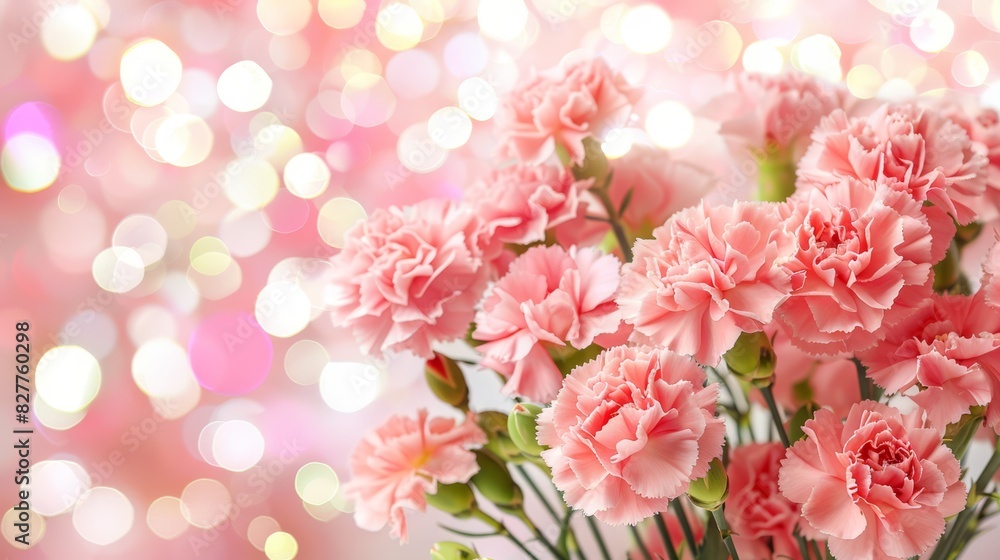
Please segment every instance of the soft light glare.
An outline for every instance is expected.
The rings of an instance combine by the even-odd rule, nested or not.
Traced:
[[[74,527],[83,539],[97,545],[108,545],[117,541],[126,535],[131,529],[134,521],[135,513],[133,506],[126,496],[116,489],[105,487],[95,487],[82,496],[73,512],[72,521]]]
[[[46,516],[54,516],[67,512],[76,504],[78,500],[90,487],[90,475],[76,462],[61,460],[45,460],[32,466],[30,479],[30,483],[21,487],[27,489],[32,497],[31,508],[36,512]]]
[[[39,361],[35,374],[35,380],[38,396],[53,408],[61,412],[70,413],[81,411],[89,405],[97,395],[101,385],[101,368],[96,358],[80,346],[71,345],[54,347],[46,352]]]
[[[955,28],[954,23],[947,13],[938,8],[914,19],[910,27],[910,37],[914,44],[923,51],[931,53],[938,52],[948,46],[954,36]]]
[[[260,326],[270,335],[283,338],[288,338],[302,331],[309,323],[311,312],[310,299],[298,284],[287,281],[280,281],[269,284],[262,289],[258,296],[255,308],[255,317]]]
[[[189,114],[174,114],[166,118],[156,130],[154,143],[156,151],[165,162],[178,167],[190,167],[203,162],[210,154],[213,144],[213,134],[208,124],[200,117]]]
[[[182,78],[183,67],[179,56],[165,44],[159,40],[147,39],[132,45],[122,56],[120,67],[120,79],[126,98],[137,105],[151,107],[162,103],[176,91]]]
[[[861,99],[869,99],[875,96],[883,82],[882,76],[878,69],[871,65],[865,64],[861,64],[851,69],[846,76],[846,84],[851,94]]]
[[[631,132],[627,129],[613,129],[606,134],[604,140],[601,145],[602,150],[606,157],[613,159],[619,158],[625,155],[631,150],[633,143],[633,137]]]
[[[264,69],[255,62],[244,60],[230,66],[220,74],[217,86],[217,91],[219,98],[226,107],[239,112],[250,112],[258,109],[266,103],[272,91],[273,82]]]
[[[147,512],[146,520],[151,532],[163,539],[170,540],[177,538],[187,530],[189,526],[181,511],[181,502],[179,498],[171,496],[162,496],[151,503]]]
[[[958,54],[952,62],[952,73],[956,81],[962,85],[968,87],[976,87],[982,85],[988,76],[990,68],[987,60],[982,54],[974,50],[970,50]]]
[[[103,250],[94,258],[92,265],[92,274],[96,284],[101,288],[111,293],[126,293],[136,288],[142,281],[145,276],[145,267],[140,253],[129,247],[111,247]]]
[[[480,0],[477,12],[477,19],[482,34],[488,37],[502,41],[510,41],[518,37],[522,32],[527,24],[530,13],[523,0]]]
[[[758,41],[747,46],[742,57],[742,63],[745,70],[751,72],[774,75],[780,73],[784,64],[784,59],[780,50],[770,42]]]
[[[315,198],[325,192],[329,185],[331,177],[330,169],[321,157],[313,153],[301,153],[292,157],[285,166],[283,173],[285,185],[292,194],[303,199],[310,199]]]
[[[251,423],[240,420],[232,420],[223,423],[215,432],[212,444],[212,455],[219,467],[235,472],[243,472],[257,464],[263,456],[265,447],[265,441],[260,431]]]
[[[332,199],[324,204],[320,210],[317,222],[318,231],[324,242],[333,247],[342,248],[345,242],[344,234],[359,221],[364,220],[367,216],[363,207],[353,199],[341,197]]]
[[[41,37],[44,48],[54,59],[67,61],[76,59],[86,54],[92,46],[98,30],[98,25],[90,11],[80,4],[64,4],[55,8],[45,20],[41,27]]]
[[[325,366],[320,379],[320,394],[325,403],[333,410],[346,413],[358,411],[373,402],[379,393],[381,382],[381,377],[379,372],[373,365],[355,362],[330,362]]]
[[[293,560],[296,556],[298,552],[298,544],[294,537],[288,533],[279,531],[267,537],[264,550],[268,560]]]
[[[278,35],[290,35],[301,30],[307,25],[311,15],[312,8],[309,0],[257,0],[257,15],[263,27],[272,33]]]
[[[364,0],[319,0],[317,7],[318,14],[325,24],[333,28],[340,29],[348,29],[360,22],[364,14],[366,6]]]
[[[226,167],[231,171],[224,187],[225,196],[237,207],[247,210],[259,209],[268,205],[277,195],[279,188],[279,177],[276,170],[268,161],[258,158],[248,158],[230,164]]]
[[[651,54],[661,51],[669,44],[672,33],[672,21],[668,14],[661,8],[652,4],[644,4],[631,9],[625,13],[620,25],[622,39],[626,47],[635,52],[642,54]]]
[[[405,50],[413,47],[419,43],[424,31],[423,22],[416,10],[408,5],[396,2],[385,5],[377,14],[375,30],[377,38],[382,45],[392,50],[399,51]]]
[[[693,116],[686,106],[676,101],[665,101],[653,107],[647,114],[645,125],[646,130],[652,142],[658,146],[669,149],[677,148],[686,144],[690,139],[694,130],[694,120]]]
[[[490,119],[495,113],[499,105],[499,98],[494,88],[485,79],[478,77],[474,77],[465,80],[458,86],[458,97],[459,105],[473,120],[484,121]]]
[[[458,107],[445,107],[432,114],[428,121],[428,133],[432,141],[441,148],[448,149],[456,149],[464,145],[470,138],[472,131],[472,123],[468,115]]]
[[[328,465],[316,461],[302,466],[295,475],[295,491],[304,502],[314,505],[321,505],[333,499],[339,488],[339,480],[335,471]]]
[[[138,388],[148,396],[161,399],[179,399],[192,389],[197,383],[190,366],[186,350],[173,340],[161,338],[151,340],[140,345],[132,359],[132,377]]]
[[[61,161],[59,152],[49,139],[33,133],[21,133],[9,139],[0,155],[0,168],[7,183],[13,190],[26,193],[34,193],[45,189],[54,183],[60,173]]]
[[[801,70],[832,82],[840,81],[842,73],[840,65],[841,51],[836,41],[827,35],[818,34],[807,37],[794,46],[792,53],[792,63]]]

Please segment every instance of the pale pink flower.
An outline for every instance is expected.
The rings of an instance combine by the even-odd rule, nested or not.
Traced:
[[[776,204],[737,201],[731,206],[710,206],[705,202],[675,214],[667,223],[653,231],[653,239],[641,239],[634,244],[634,260],[623,268],[621,289],[617,299],[625,320],[656,343],[681,354],[693,356],[702,364],[717,365],[724,353],[732,347],[741,333],[759,331],[771,321],[773,312],[793,290],[793,275],[781,264],[795,252],[793,238],[783,229]]]
[[[345,487],[345,495],[355,501],[355,521],[358,526],[368,531],[378,531],[390,523],[392,536],[406,543],[407,529],[404,508],[423,512],[426,508],[426,494],[436,494],[438,484],[466,483],[479,469],[475,455],[470,449],[478,447],[486,442],[486,435],[477,425],[472,414],[462,421],[443,418],[429,418],[426,410],[420,410],[415,418],[394,416],[363,439],[352,453],[350,464],[353,478]]]
[[[545,239],[546,230],[576,218],[582,208],[579,202],[581,193],[589,187],[593,180],[576,181],[567,169],[548,165],[526,165],[519,163],[494,170],[485,177],[475,182],[466,193],[466,199],[480,217],[484,219],[492,235],[501,243],[528,244]]]
[[[991,371],[1000,377],[1000,314],[984,306],[982,294],[971,297],[956,295],[941,296],[934,294],[913,314],[888,332],[886,339],[859,357],[868,370],[868,376],[890,393],[903,392],[919,383],[921,391],[909,397],[923,409],[929,422],[943,432],[948,424],[958,421],[971,407],[990,404],[990,425],[1000,422],[1000,408],[991,404],[993,389]]]
[[[588,137],[600,137],[607,129],[625,124],[633,106],[640,96],[639,90],[628,84],[622,75],[612,70],[602,58],[587,58],[562,62],[558,67],[536,74],[509,94],[495,118],[499,129],[502,155],[529,163],[539,163],[550,157],[558,146],[565,149],[571,161],[579,164],[586,156],[583,140]]]
[[[730,454],[727,472],[729,479],[729,494],[724,513],[734,534],[733,539],[741,559],[754,560],[776,560],[781,559],[798,560],[802,559],[794,533],[800,522],[799,506],[791,502],[780,493],[778,485],[780,461],[785,457],[785,449],[780,442],[754,443],[733,448]]]
[[[856,366],[847,356],[824,357],[812,355],[796,347],[785,333],[772,327],[768,332],[774,331],[772,344],[777,358],[774,373],[774,382],[772,388],[776,401],[789,411],[795,411],[808,402],[812,402],[822,407],[828,407],[839,417],[845,417],[851,406],[860,400],[860,390],[857,384],[844,381],[853,379],[856,375]],[[767,406],[757,391],[752,393],[761,406]]]
[[[808,143],[810,133],[824,116],[843,106],[845,96],[843,90],[809,75],[796,72],[789,72],[778,75],[770,75],[755,73],[739,73],[732,79],[732,90],[711,101],[705,112],[721,122],[720,133],[729,138],[730,142],[757,151],[786,153],[793,158],[797,158]]]
[[[955,104],[944,108],[945,115],[953,120],[965,129],[972,141],[975,148],[986,155],[989,163],[986,172],[986,187],[979,213],[979,221],[988,222],[1000,217],[1000,116],[993,108],[979,108],[967,113]]]
[[[904,417],[897,409],[870,400],[854,405],[843,425],[830,410],[821,409],[802,427],[807,437],[790,447],[779,471],[779,487],[784,496],[801,506],[802,518],[815,530],[828,536],[828,546],[836,559],[877,560],[900,559],[922,554],[938,540],[945,528],[945,519],[965,508],[966,489],[961,480],[961,467],[951,451],[942,444],[941,436],[935,429],[923,427],[915,413]]]
[[[784,209],[790,214],[784,226],[796,237],[798,250],[788,266],[794,271],[804,273],[804,282],[778,310],[778,319],[795,344],[808,352],[830,355],[867,349],[885,336],[886,331],[905,317],[931,290],[933,256],[931,230],[922,211],[922,205],[906,193],[881,183],[875,184],[845,176],[824,189],[808,189],[794,194]]]
[[[495,246],[487,237],[483,222],[471,209],[441,200],[429,199],[407,208],[378,209],[348,232],[342,250],[332,258],[333,279],[327,291],[334,323],[351,327],[363,352],[369,354],[408,350],[422,357],[431,357],[433,344],[464,336],[474,315],[474,307],[485,289],[491,273],[491,259],[496,255]]]
[[[591,345],[598,335],[614,333],[620,329],[621,318],[613,297],[618,288],[620,264],[616,257],[604,254],[594,247],[564,249],[558,246],[540,246],[531,248],[512,263],[506,275],[491,288],[475,318],[476,328],[472,335],[474,339],[486,342],[476,348],[483,356],[482,365],[494,369],[509,379],[503,389],[505,394],[525,396],[539,402],[549,402],[562,385],[562,375],[547,350],[568,345],[581,350]]]
[[[605,350],[594,360],[575,368],[565,381],[554,402],[539,415],[538,442],[549,447],[541,456],[552,470],[553,482],[563,494],[568,505],[611,525],[634,524],[668,508],[669,501],[686,492],[690,482],[705,475],[712,460],[721,456],[725,433],[724,421],[714,416],[719,387],[713,383],[705,387],[705,372],[690,359],[665,350],[648,347],[620,346]]]
[[[986,156],[974,148],[966,130],[937,111],[912,105],[892,106],[884,105],[865,118],[850,118],[840,109],[823,119],[812,133],[813,143],[799,162],[797,186],[827,185],[837,183],[844,177],[874,180],[895,179],[905,185],[905,189],[919,202],[928,201],[943,208],[961,224],[975,220],[986,185]]]

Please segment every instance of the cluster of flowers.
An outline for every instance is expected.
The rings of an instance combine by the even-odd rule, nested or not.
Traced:
[[[601,139],[626,127],[642,93],[600,59],[570,60],[511,91],[497,120],[503,164],[468,188],[462,201],[427,200],[410,207],[378,210],[351,231],[336,263],[330,298],[336,323],[349,327],[368,354],[410,352],[428,360],[427,379],[435,394],[458,409],[454,418],[395,417],[367,436],[353,455],[350,489],[359,526],[375,531],[389,524],[395,537],[406,540],[405,509],[424,510],[428,504],[459,518],[476,518],[532,556],[504,519],[518,520],[556,558],[571,558],[580,545],[568,514],[583,512],[606,559],[599,524],[633,526],[648,519],[656,531],[635,531],[636,557],[906,559],[933,550],[933,558],[955,558],[989,512],[988,488],[1000,462],[998,453],[967,490],[960,463],[974,437],[995,439],[1000,430],[1000,254],[995,229],[1000,212],[1000,120],[995,112],[938,100],[867,108],[835,87],[800,75],[733,77],[732,90],[704,106],[736,158],[753,158],[759,170],[758,200],[711,203],[721,175],[638,142],[620,159],[605,158]],[[558,540],[540,531],[527,513],[513,471],[529,476],[547,475],[568,507]],[[486,375],[485,369],[504,377],[503,392],[518,401],[512,413],[469,410],[465,375]],[[464,338],[482,357],[476,370],[440,354],[441,343]],[[748,409],[766,406],[773,416],[766,442],[755,442]],[[449,541],[431,551],[439,559],[478,557],[468,546]],[[500,511],[490,515],[479,506],[484,498]]]

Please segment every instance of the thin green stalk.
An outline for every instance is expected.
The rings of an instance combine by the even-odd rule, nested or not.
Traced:
[[[495,530],[497,535],[503,536],[509,540],[525,553],[530,560],[538,560],[538,558],[516,537],[510,532],[502,522],[494,518],[488,514],[477,508],[473,508],[473,516],[491,526]]]
[[[663,541],[669,560],[680,560],[677,552],[674,548],[670,534],[663,518],[663,514],[661,513],[654,516],[656,525]]]
[[[596,522],[592,516],[585,516],[586,520],[592,531],[595,540],[602,555],[603,560],[611,560],[611,556],[603,537]]]
[[[855,357],[851,358],[855,365],[859,386],[859,392],[862,400],[872,400],[872,387],[867,375],[867,370],[860,361]]]
[[[678,520],[688,546],[691,551],[693,557],[697,556],[699,550],[699,546],[685,512],[682,504],[679,499],[671,501],[671,506]]]
[[[530,519],[522,508],[514,515],[524,523],[527,528],[531,531],[535,538],[539,541],[557,558],[564,560],[568,560],[568,554],[561,551],[552,543],[551,543]]]
[[[631,262],[633,257],[631,245],[624,229],[617,211],[608,193],[607,184],[610,183],[610,174],[608,179],[603,186],[591,189],[591,192],[595,194],[601,202],[608,214],[608,221],[622,251],[625,262]]]
[[[762,387],[760,389],[766,401],[774,423],[777,429],[779,437],[782,443],[786,448],[790,446],[790,442],[786,431],[770,385]]]
[[[815,555],[817,560],[824,560],[824,556],[815,540],[811,540],[807,542],[809,542]]]
[[[645,560],[652,560],[652,557],[650,553],[637,530],[636,526],[629,525],[630,529],[635,539],[640,552],[643,556]]]
[[[548,500],[524,467],[521,465],[516,465],[515,468],[525,480],[528,485],[538,498],[546,509],[556,522],[560,522],[560,518],[554,507],[550,504]]]
[[[734,544],[731,531],[725,519],[723,506],[712,511],[712,513],[724,542],[733,560],[739,560],[739,556]]]
[[[970,494],[966,508],[959,513],[957,517],[936,548],[930,560],[942,560],[948,557],[954,546],[962,542],[969,527],[969,522],[975,514],[976,505],[982,497],[993,476],[1000,467],[1000,441],[998,441],[995,451],[974,484],[973,493]]]

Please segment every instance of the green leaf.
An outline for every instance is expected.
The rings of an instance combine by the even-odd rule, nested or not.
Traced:
[[[622,201],[618,210],[618,216],[622,216],[625,212],[629,206],[629,205],[632,200],[634,192],[634,187],[631,187],[626,193]]]

